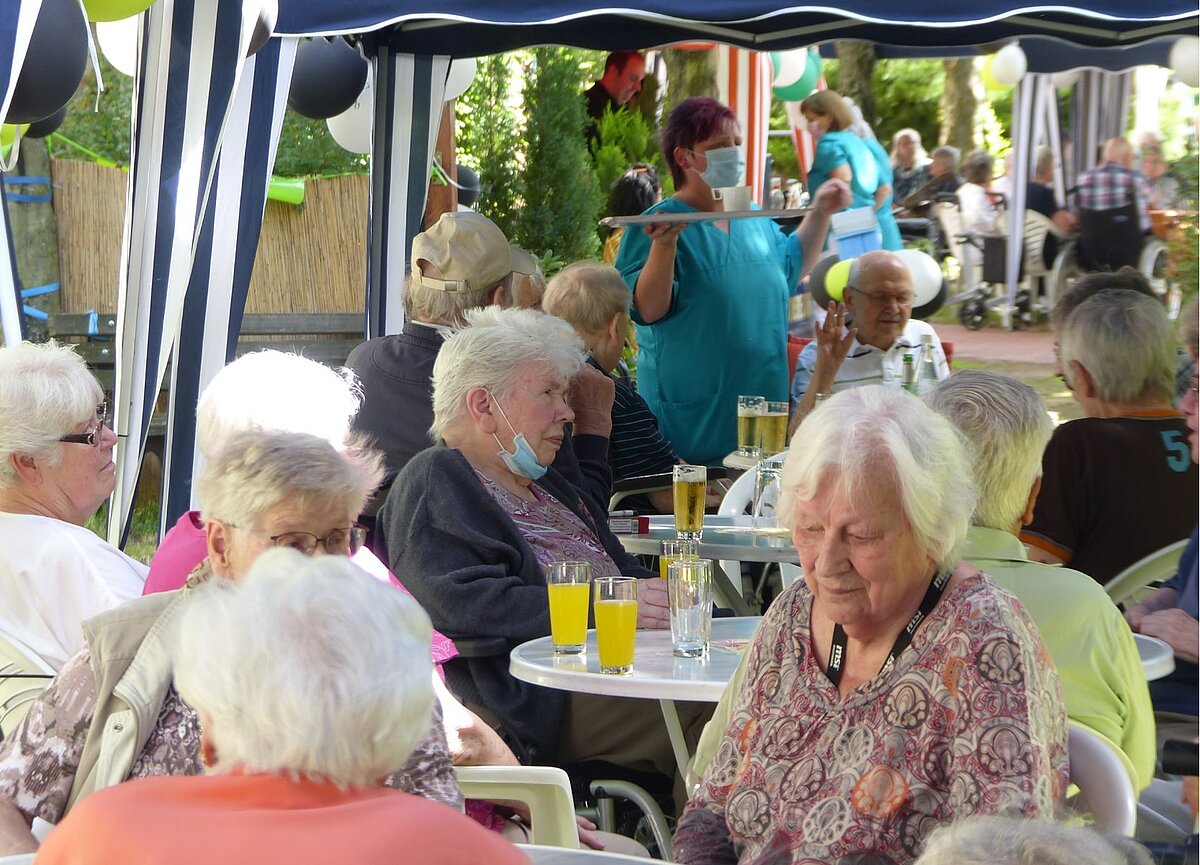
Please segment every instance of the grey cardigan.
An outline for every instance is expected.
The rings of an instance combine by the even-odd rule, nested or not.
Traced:
[[[437,629],[453,639],[468,637],[503,637],[511,646],[550,634],[546,580],[531,548],[512,519],[482,485],[462,453],[441,445],[425,450],[410,461],[397,478],[377,521],[378,533],[385,549],[381,551],[394,573],[422,604]],[[488,708],[497,716],[507,737],[521,749],[536,748],[535,759],[553,760],[566,701],[565,693],[517,681],[509,672],[507,652],[487,657],[456,658],[445,665],[448,686],[464,701]],[[623,575],[655,577],[628,554],[608,528],[606,515],[553,468],[536,484],[556,497],[590,527]]]

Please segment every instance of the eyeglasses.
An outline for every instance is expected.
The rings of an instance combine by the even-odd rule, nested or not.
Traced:
[[[268,537],[273,546],[293,549],[308,557],[312,557],[321,546],[328,555],[354,556],[364,545],[367,532],[366,528],[358,524],[354,524],[348,527],[334,529],[322,538],[310,532],[288,532]],[[225,523],[233,528],[242,528],[232,523]],[[248,531],[259,531],[252,529],[244,529]]]
[[[870,293],[851,285],[847,286],[850,290],[862,295],[872,303],[883,305],[894,302],[901,307],[912,307],[914,298],[910,295],[903,298],[895,295],[889,294]]]
[[[108,425],[108,406],[106,402],[97,406],[95,424],[82,433],[72,433],[61,436],[58,440],[64,443],[86,444],[95,447],[100,443],[102,430]]]

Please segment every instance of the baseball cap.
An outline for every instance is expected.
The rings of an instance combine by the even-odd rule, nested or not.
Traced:
[[[432,289],[455,294],[485,290],[505,279],[514,270],[512,256],[507,239],[497,226],[487,218],[473,211],[444,212],[436,224],[413,239],[411,254],[413,283]],[[427,262],[430,273],[422,272],[422,262]]]

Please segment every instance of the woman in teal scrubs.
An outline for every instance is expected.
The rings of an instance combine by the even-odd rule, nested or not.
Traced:
[[[801,110],[808,122],[808,129],[816,143],[812,165],[808,172],[809,188],[817,188],[829,178],[841,179],[850,185],[852,197],[849,208],[869,207],[874,211],[879,222],[885,250],[902,248],[897,225],[891,213],[891,174],[890,161],[881,147],[882,160],[877,159],[865,143],[851,130],[853,114],[843,98],[833,90],[814,92],[801,103]]]
[[[637,372],[639,391],[659,420],[664,435],[686,461],[699,464],[717,464],[737,446],[736,409],[738,394],[761,395],[770,400],[787,401],[789,376],[786,351],[788,298],[815,261],[828,227],[829,215],[846,206],[850,194],[843,183],[833,183],[813,195],[814,209],[790,238],[768,218],[653,224],[640,231],[625,231],[615,265],[633,291],[632,318],[636,326],[639,348]],[[732,111],[714,98],[696,97],[685,100],[674,109],[662,134],[663,154],[673,176],[676,192],[646,212],[672,214],[722,211],[722,202],[713,198],[713,189],[743,185],[745,165],[740,128]]]

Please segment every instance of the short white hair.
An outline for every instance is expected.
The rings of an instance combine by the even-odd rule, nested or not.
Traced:
[[[1149,853],[1134,841],[1118,835],[1102,835],[1093,829],[1007,816],[979,815],[936,828],[926,839],[924,850],[914,865],[1074,865],[1085,862],[1089,865],[1152,865]]]
[[[348,512],[360,513],[367,498],[379,484],[383,476],[382,460],[378,452],[358,447],[340,453],[326,439],[302,433],[268,432],[249,430],[231,435],[225,446],[208,461],[195,484],[202,518],[205,522],[216,520],[246,528],[254,528],[270,509],[285,501],[301,509],[326,505],[332,501],[345,502]]]
[[[1038,394],[1032,387],[1012,377],[979,370],[963,370],[936,384],[925,399],[933,409],[953,422],[966,437],[974,457],[974,476],[980,492],[972,523],[978,526],[1009,531],[1025,512],[1033,482],[1041,476],[1043,453],[1053,431],[1053,424]]]
[[[51,341],[41,344],[26,341],[11,345],[0,346],[0,489],[7,489],[18,479],[10,458],[16,455],[29,455],[52,466],[62,457],[57,440],[77,426],[93,418],[105,395],[102,387],[71,346]]]
[[[1175,339],[1167,313],[1159,300],[1135,291],[1119,289],[1097,292],[1068,314],[1059,333],[1061,364],[1068,385],[1076,386],[1072,363],[1077,362],[1086,368],[1096,385],[1098,401],[1109,403],[1132,403],[1156,400],[1170,403],[1174,393]]]
[[[443,438],[447,430],[466,416],[466,398],[471,389],[485,387],[502,400],[512,395],[522,370],[531,365],[542,365],[567,381],[578,372],[585,360],[582,342],[568,323],[543,312],[527,309],[503,309],[494,306],[467,312],[468,326],[452,335],[443,343],[435,362],[433,372],[433,423],[429,432],[435,442]]]
[[[274,350],[264,350],[243,355],[221,369],[201,394],[197,409],[197,446],[207,460],[222,448],[233,434],[247,430],[302,432],[324,438],[338,448],[343,448],[353,420],[361,406],[361,396],[354,374],[348,369],[335,370],[303,356]]]
[[[309,558],[288,548],[264,551],[241,582],[210,581],[194,590],[181,615],[173,678],[181,697],[198,712],[206,735],[216,750],[216,773],[240,767],[251,773],[289,773],[327,780],[342,785],[373,785],[402,766],[418,742],[429,732],[433,701],[430,620],[415,601],[393,587],[377,581],[340,555]]]
[[[928,155],[923,147],[919,131],[912,128],[902,128],[892,135],[892,143],[891,160],[893,167],[898,167],[897,146],[901,138],[907,137],[913,140],[915,145],[914,151],[914,165],[922,165],[928,161]]]
[[[870,385],[843,391],[818,404],[806,417],[793,436],[781,475],[780,513],[786,525],[791,523],[796,501],[812,501],[826,478],[834,480],[834,489],[852,502],[866,500],[882,483],[893,483],[900,499],[902,511],[920,548],[942,569],[953,567],[976,505],[977,493],[964,436],[946,419],[906,392],[880,385]]]
[[[552,278],[543,299],[543,308],[547,313],[565,320],[581,333],[591,335],[606,331],[616,314],[628,312],[632,299],[630,289],[614,267],[595,261],[578,261],[567,266]]]

